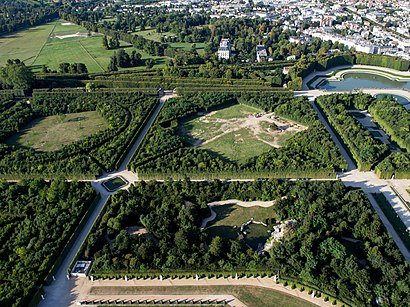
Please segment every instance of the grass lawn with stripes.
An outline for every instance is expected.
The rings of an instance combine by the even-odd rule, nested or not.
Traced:
[[[48,38],[54,27],[55,22],[52,22],[25,30],[6,35],[0,37],[0,66],[2,66],[6,63],[8,59],[19,59],[25,62],[26,65],[31,65],[45,43],[47,42]]]

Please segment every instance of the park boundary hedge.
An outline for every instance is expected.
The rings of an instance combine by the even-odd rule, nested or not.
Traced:
[[[242,179],[259,178],[295,179],[298,178],[316,178],[333,179],[335,172],[333,168],[327,169],[311,169],[303,170],[285,169],[262,172],[260,171],[246,171],[236,170],[221,172],[182,172],[178,173],[172,171],[159,173],[157,172],[149,172],[133,169],[133,171],[138,171],[139,178],[143,180],[160,180],[166,178],[171,178],[174,180],[181,180],[185,178],[189,178],[195,180],[203,179],[210,180],[224,178]]]

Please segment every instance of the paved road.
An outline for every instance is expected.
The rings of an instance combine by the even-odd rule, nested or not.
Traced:
[[[338,175],[347,187],[349,186],[361,188],[366,194],[370,202],[388,231],[406,260],[410,265],[410,253],[407,249],[389,221],[388,220],[371,194],[372,193],[383,193],[390,204],[407,228],[410,230],[410,213],[407,207],[392,190],[391,186],[397,186],[396,190],[399,192],[402,197],[410,201],[410,198],[405,188],[410,186],[410,180],[393,180],[391,181],[380,179],[372,172],[359,172],[355,164],[333,131],[320,110],[319,110],[314,101],[316,97],[320,96],[322,91],[316,90],[302,92],[304,94],[296,93],[296,95],[307,95],[319,118],[330,134],[334,142],[338,147],[342,155],[348,163],[348,169],[346,173]],[[383,90],[373,89],[368,90],[362,91],[371,94],[375,94]],[[391,90],[392,95],[403,92],[408,93],[410,98],[410,92],[399,90]],[[325,92],[325,94],[331,94],[331,92]]]
[[[370,202],[388,231],[392,235],[393,239],[406,260],[410,265],[410,253],[407,249],[389,221],[384,214],[371,194],[374,193],[382,193],[386,198],[408,229],[410,229],[410,213],[405,205],[394,192],[390,186],[399,186],[403,187],[405,186],[410,187],[410,180],[396,180],[392,181],[380,179],[372,172],[361,172],[354,170],[341,175],[340,174],[341,179],[346,186],[361,188],[366,194]]]

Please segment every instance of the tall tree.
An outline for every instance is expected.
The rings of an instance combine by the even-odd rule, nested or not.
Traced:
[[[13,60],[8,60],[5,67],[0,68],[0,87],[8,89],[16,89],[29,90],[34,82],[34,75],[30,69],[22,62],[18,58]]]

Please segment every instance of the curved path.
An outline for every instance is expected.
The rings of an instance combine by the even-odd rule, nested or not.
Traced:
[[[331,76],[335,71],[336,73],[333,79],[335,79],[348,72],[347,69],[352,69],[356,72],[369,73],[383,76],[393,80],[398,80],[403,81],[407,80],[410,81],[410,71],[400,71],[388,68],[374,66],[364,65],[344,65],[331,68],[325,71],[314,71],[302,80],[302,90],[306,91],[310,89],[308,85],[310,81],[317,77],[322,76]],[[321,80],[319,79],[313,83],[317,84]]]
[[[45,287],[45,300],[40,302],[39,306],[65,306],[74,305],[78,298],[83,295],[82,285],[90,282],[85,278],[75,278],[67,279],[67,271],[69,266],[104,206],[109,196],[116,192],[108,192],[101,186],[101,182],[113,177],[120,175],[129,181],[128,185],[121,189],[128,189],[133,182],[138,181],[137,175],[126,170],[127,165],[158,115],[165,101],[174,96],[170,95],[166,95],[160,99],[160,103],[150,118],[117,171],[110,173],[105,173],[99,178],[91,182],[92,186],[102,195],[101,199],[61,265],[55,275],[55,281],[49,286]],[[399,181],[401,186],[410,186],[410,180],[406,181],[400,180],[388,181],[379,179],[372,173],[366,177],[366,173],[358,172],[355,168],[354,164],[330,128],[325,119],[316,108],[320,119],[325,125],[337,145],[338,145],[349,164],[349,173],[341,175],[342,179],[347,186],[354,186],[361,187],[368,195],[369,199],[385,225],[391,234],[406,260],[410,263],[410,255],[391,225],[369,193],[373,191],[382,191],[401,218],[407,218],[410,224],[410,216],[407,209],[403,211],[396,196],[394,197],[389,185],[396,185]],[[252,285],[265,287],[280,291],[280,287],[270,279],[254,278],[256,279],[244,278],[239,280],[227,279],[210,280],[198,281],[204,285],[222,285],[225,283],[232,285]],[[312,102],[316,96],[334,93],[317,90],[307,91],[295,92],[296,95],[307,95]],[[290,295],[300,296],[296,291],[283,287],[282,292],[288,291]],[[330,304],[326,303],[322,300],[318,304],[318,299],[313,299],[315,304],[322,306],[329,306]],[[158,285],[168,286],[177,285],[175,280],[170,281]],[[372,94],[382,93],[386,93],[386,89],[379,93],[377,89],[371,89]],[[304,299],[309,301],[310,296],[305,293],[306,298],[301,296]],[[403,92],[393,94],[403,96]],[[192,279],[187,281],[192,285]],[[142,281],[145,284],[149,281]]]

